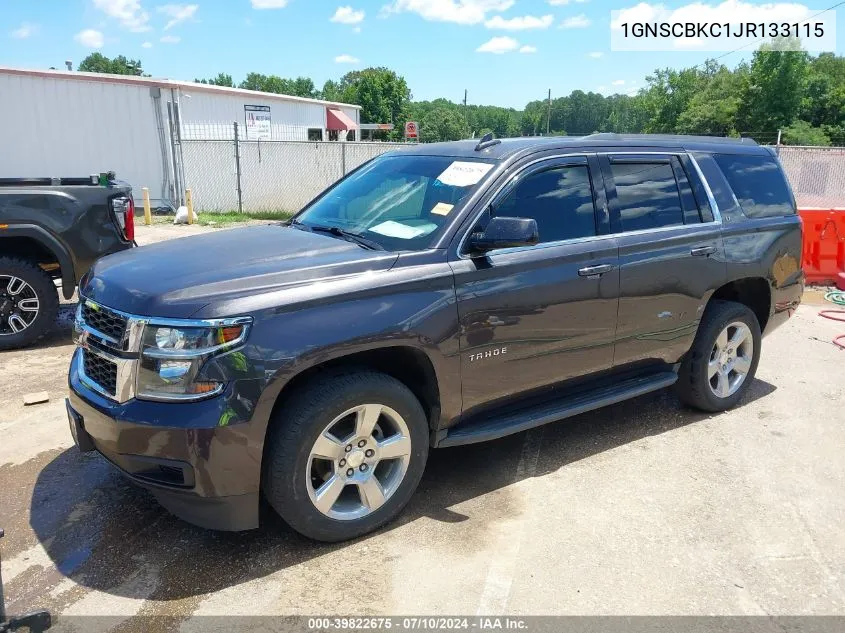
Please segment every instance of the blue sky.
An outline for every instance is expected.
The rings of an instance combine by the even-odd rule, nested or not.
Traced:
[[[635,8],[656,15],[662,6],[630,0],[299,0],[200,0],[178,3],[167,0],[0,0],[0,65],[28,68],[63,67],[67,58],[77,63],[92,51],[141,59],[144,70],[154,76],[186,80],[228,72],[238,82],[250,71],[289,77],[310,76],[320,88],[326,79],[337,78],[351,69],[385,65],[406,77],[416,99],[448,98],[458,102],[467,88],[470,103],[522,107],[530,100],[544,98],[550,87],[554,96],[564,95],[575,89],[625,93],[642,87],[645,76],[659,66],[683,67],[699,63],[715,53],[686,50],[659,52],[610,52],[610,9]],[[719,0],[709,3],[720,20],[744,11],[756,17],[765,9],[771,18],[799,15],[809,15],[836,3],[828,0],[806,7],[796,3],[777,5],[749,0]],[[693,0],[664,3],[662,9],[681,10]],[[734,53],[722,61],[733,67],[748,53]]]

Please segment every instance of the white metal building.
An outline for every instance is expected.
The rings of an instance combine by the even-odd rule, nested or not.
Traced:
[[[183,195],[185,176],[179,139],[232,139],[236,122],[242,140],[333,141],[357,140],[361,108],[353,105],[166,79],[51,70],[23,70],[0,66],[0,120],[4,123],[0,138],[0,177],[36,177],[83,176],[113,169],[120,179],[133,183],[136,201],[141,199],[141,187],[148,187],[154,205],[178,205]]]

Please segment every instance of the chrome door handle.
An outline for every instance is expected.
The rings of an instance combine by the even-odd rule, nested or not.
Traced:
[[[689,253],[693,256],[708,256],[716,253],[717,249],[715,245],[709,245],[705,246],[693,247]]]
[[[583,277],[587,277],[601,275],[605,274],[613,270],[614,266],[611,264],[602,264],[600,265],[590,266],[579,269],[578,274]]]

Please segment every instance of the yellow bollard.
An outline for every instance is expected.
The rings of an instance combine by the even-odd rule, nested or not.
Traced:
[[[193,208],[192,193],[191,189],[185,189],[186,199],[186,204],[188,212],[188,225],[193,224],[193,219],[194,213]]]
[[[145,225],[151,225],[151,210],[149,193],[149,189],[146,187],[142,188],[143,195],[144,217],[144,221]]]

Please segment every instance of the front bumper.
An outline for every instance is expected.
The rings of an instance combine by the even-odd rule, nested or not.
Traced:
[[[167,510],[184,520],[209,529],[236,531],[256,528],[258,523],[260,473],[262,443],[251,436],[255,430],[249,422],[250,412],[243,409],[244,398],[238,391],[244,387],[233,381],[220,396],[196,402],[177,403],[151,402],[134,399],[121,403],[110,401],[81,382],[78,364],[80,351],[76,350],[69,374],[68,414],[77,445],[82,449],[95,449],[134,482],[149,490]]]

